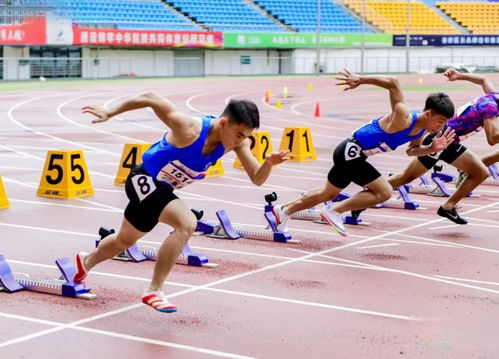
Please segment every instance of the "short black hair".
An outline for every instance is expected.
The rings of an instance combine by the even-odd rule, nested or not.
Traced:
[[[427,97],[424,110],[433,110],[435,113],[443,115],[448,118],[454,117],[455,108],[453,103],[447,94],[441,92],[437,93],[432,93]]]
[[[249,100],[239,100],[233,99],[228,103],[221,116],[223,117],[227,117],[230,123],[235,124],[242,124],[246,126],[251,129],[259,128],[259,111],[256,105],[253,101]]]

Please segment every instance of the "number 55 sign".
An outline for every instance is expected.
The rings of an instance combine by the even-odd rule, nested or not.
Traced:
[[[91,184],[83,154],[81,150],[66,151],[61,150],[57,151],[48,151],[45,163],[37,193],[38,196],[60,198],[65,198],[84,197],[93,195],[94,191]]]

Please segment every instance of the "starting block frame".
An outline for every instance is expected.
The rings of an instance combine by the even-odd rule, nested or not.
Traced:
[[[287,232],[281,232],[277,230],[277,225],[273,213],[269,211],[265,211],[264,215],[268,223],[269,229],[251,230],[245,229],[241,227],[233,227],[232,223],[225,210],[220,210],[216,212],[219,223],[199,220],[196,230],[210,237],[219,238],[230,239],[234,240],[239,238],[243,238],[265,240],[269,240],[282,243],[301,243],[301,241],[292,239],[291,235]]]
[[[157,248],[150,246],[140,246],[137,244],[134,245],[112,258],[116,260],[136,262],[140,262],[148,260],[156,261],[157,255]],[[214,263],[210,263],[208,259],[205,255],[197,253],[193,253],[189,245],[185,243],[185,245],[176,261],[176,264],[180,264],[199,267],[212,268],[218,267],[218,264]],[[100,239],[96,241],[96,248],[104,238],[115,232],[114,229],[109,229],[102,226],[99,230]]]
[[[417,185],[407,184],[403,186],[406,190],[408,193],[423,194],[427,194],[434,190],[435,187],[431,184],[428,178],[424,175],[420,177],[420,183]]]
[[[496,185],[499,184],[499,170],[496,165],[497,164],[492,164],[492,165],[488,167],[488,168],[490,175],[482,184],[492,185]]]
[[[443,197],[450,197],[455,191],[455,189],[448,189],[445,183],[451,183],[455,181],[455,176],[439,172],[434,172],[431,176],[433,181],[435,182],[436,186],[428,195],[432,196]],[[471,193],[470,193],[465,196],[468,197],[480,197]]]
[[[401,186],[396,189],[400,196],[396,199],[390,199],[387,201],[382,203],[375,206],[375,208],[397,208],[409,210],[415,210],[420,207],[419,203],[411,200],[407,191],[405,187]]]
[[[17,291],[25,290],[80,299],[94,299],[98,296],[90,292],[91,288],[86,288],[82,283],[73,283],[73,278],[76,272],[76,268],[69,258],[56,259],[56,263],[64,279],[57,279],[51,280],[31,277],[26,274],[14,273],[11,269],[3,255],[0,255],[0,291],[3,290],[9,293],[19,292]]]

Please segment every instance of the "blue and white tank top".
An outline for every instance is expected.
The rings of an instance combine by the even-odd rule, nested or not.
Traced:
[[[202,120],[202,128],[199,136],[193,143],[186,147],[182,148],[175,147],[167,142],[165,134],[161,140],[151,146],[142,156],[143,166],[148,174],[162,183],[177,188],[182,188],[196,180],[200,180],[205,178],[205,171],[219,159],[225,152],[224,146],[220,143],[210,155],[204,156],[202,152],[204,146],[207,138],[212,120],[215,116],[205,116]]]
[[[417,121],[417,118],[419,111],[411,111],[410,113],[412,119],[411,124],[408,129],[393,133],[387,133],[380,127],[379,122],[381,117],[376,119],[354,131],[353,136],[358,143],[362,146],[363,152],[366,156],[370,156],[382,152],[392,151],[402,144],[409,142],[422,136],[425,131],[424,129],[414,136],[409,136]]]

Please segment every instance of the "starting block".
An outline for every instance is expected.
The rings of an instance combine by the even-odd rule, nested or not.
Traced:
[[[300,220],[304,220],[311,221],[322,224],[326,224],[326,221],[323,220],[320,214],[320,210],[314,207],[307,209],[296,212],[292,214],[290,218]],[[356,218],[350,215],[346,215],[348,216],[343,216],[343,220],[344,224],[355,225],[361,224],[362,220],[361,218]],[[277,193],[273,192],[265,196],[265,200],[270,204],[270,211],[272,208],[272,202],[277,200]],[[351,197],[347,194],[340,193],[334,200],[329,202],[338,202],[345,199]],[[325,205],[329,204],[327,201]]]
[[[436,186],[432,191],[427,194],[431,196],[444,197],[448,197],[452,195],[455,191],[455,189],[448,189],[445,183],[451,183],[455,181],[455,177],[451,175],[439,172],[434,172],[431,176],[433,181],[435,182]],[[470,193],[465,197],[480,197]]]
[[[231,222],[227,214],[224,210],[216,211],[216,213],[219,223],[198,220],[198,225],[196,231],[200,232],[210,237],[234,239],[243,238],[264,240],[268,240],[285,243],[302,243],[298,240],[293,240],[290,234],[286,232],[282,232],[278,231],[274,216],[272,212],[268,211],[264,214],[269,226],[267,229],[254,230],[250,230],[239,227],[233,227]]]
[[[495,164],[492,164],[492,165],[488,167],[490,175],[483,183],[484,184],[488,184],[492,185],[495,184],[499,184],[499,170]]]
[[[410,200],[409,195],[405,187],[403,186],[396,189],[398,191],[399,195],[397,199],[390,199],[387,201],[382,203],[375,206],[375,208],[397,208],[411,210],[415,210],[419,207],[419,203],[414,201]]]
[[[427,194],[433,191],[435,187],[432,185],[427,177],[423,175],[423,176],[420,177],[420,183],[417,185],[406,184],[404,187],[408,193],[423,194]]]
[[[51,280],[47,279],[33,278],[28,275],[19,273],[13,273],[4,256],[0,254],[0,289],[9,293],[13,293],[18,291],[25,290],[68,297],[83,299],[94,299],[98,297],[94,294],[90,292],[90,288],[83,287],[83,284],[73,282],[73,278],[76,272],[76,268],[69,258],[62,258],[55,261],[64,279],[57,279]]]
[[[140,246],[137,244],[134,245],[112,258],[116,260],[136,262],[140,262],[148,260],[155,261],[157,257],[157,248],[146,246]],[[199,267],[216,268],[219,264],[210,263],[207,257],[203,254],[193,253],[189,245],[186,244],[176,261],[176,264],[180,264]],[[96,248],[104,238],[113,233],[115,233],[114,229],[109,229],[102,226],[99,230],[100,239],[96,241]]]

